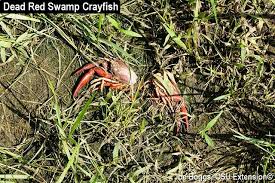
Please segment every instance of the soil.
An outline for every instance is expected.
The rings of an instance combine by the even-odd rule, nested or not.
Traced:
[[[20,64],[15,60],[0,67],[0,145],[6,147],[14,146],[19,144],[30,135],[34,134],[35,131],[39,125],[36,119],[40,119],[44,117],[46,111],[50,109],[47,108],[47,101],[52,94],[51,93],[48,86],[48,80],[51,80],[55,85],[57,89],[56,91],[61,98],[62,105],[68,105],[72,102],[71,91],[75,79],[69,76],[73,71],[74,67],[68,67],[73,60],[75,55],[74,51],[66,45],[59,42],[50,42],[49,40],[45,40],[39,45],[38,45],[33,58],[26,59],[24,64]]]

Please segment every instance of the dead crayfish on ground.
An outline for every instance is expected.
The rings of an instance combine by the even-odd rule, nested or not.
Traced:
[[[138,77],[134,71],[120,59],[109,59],[103,58],[95,63],[97,64],[89,63],[78,69],[73,73],[79,74],[85,72],[76,86],[73,92],[73,96],[77,98],[79,91],[91,81],[92,85],[100,85],[101,89],[105,86],[114,89],[120,88],[126,85],[134,85],[137,81]],[[185,127],[187,131],[189,125],[188,120],[187,111],[184,99],[181,93],[175,80],[173,74],[167,71],[163,71],[162,73],[153,74],[153,79],[149,82],[153,84],[155,93],[158,101],[160,100],[173,111],[176,106],[180,104],[180,112],[182,113]],[[178,134],[180,130],[181,126],[180,120],[177,124],[176,133]],[[100,77],[97,79],[93,80],[94,76]]]
[[[93,79],[95,75],[99,77],[100,78],[96,81],[101,81],[101,87],[102,89],[105,85],[113,89],[119,88],[125,85],[134,85],[137,81],[137,76],[135,72],[128,66],[122,61],[118,59],[109,59],[103,58],[105,59],[101,59],[97,62],[97,65],[92,63],[89,63],[80,68],[75,71],[76,74],[81,74],[79,73],[85,72],[76,86],[73,92],[73,96],[76,97],[81,89],[85,86]],[[93,84],[100,84],[100,82],[97,82]]]
[[[154,86],[155,93],[157,97],[157,99],[162,101],[165,105],[169,107],[171,111],[175,111],[176,106],[180,105],[180,111],[183,116],[183,120],[185,125],[185,129],[188,130],[189,125],[187,113],[187,110],[184,98],[181,94],[181,93],[173,75],[173,74],[167,71],[162,71],[164,72],[160,73],[153,74],[153,78],[151,82]],[[177,122],[176,134],[178,134],[181,128],[181,123],[179,119]]]

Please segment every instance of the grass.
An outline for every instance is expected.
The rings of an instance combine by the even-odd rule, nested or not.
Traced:
[[[31,14],[27,15],[9,14],[2,14],[0,21],[1,32],[0,43],[0,182],[163,182],[188,182],[186,176],[195,175],[199,176],[219,174],[267,175],[274,174],[274,118],[275,114],[274,71],[275,46],[274,41],[274,2],[269,0],[247,1],[190,1],[162,1],[158,0],[153,2],[141,1],[122,2],[120,14],[101,15],[97,14]],[[133,68],[139,77],[139,81],[134,87],[115,91],[106,89],[91,94],[86,87],[76,99],[72,99],[72,90],[78,78],[72,72],[87,62],[94,62],[100,57],[117,57],[122,59]],[[181,119],[179,115],[168,110],[163,103],[151,100],[153,91],[146,81],[161,70],[167,70],[173,73],[187,104],[189,115],[190,127],[187,132],[182,131],[177,137],[175,133],[176,121]]]

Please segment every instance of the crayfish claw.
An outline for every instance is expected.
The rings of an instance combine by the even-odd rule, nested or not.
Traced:
[[[91,70],[84,74],[82,78],[81,78],[79,83],[77,85],[73,93],[73,97],[77,97],[77,96],[79,92],[83,87],[89,83],[95,72],[92,68]]]
[[[84,67],[79,68],[72,73],[72,75],[75,74],[79,74],[86,70],[92,69],[92,68],[96,67],[96,65],[91,63],[89,63],[83,66]]]

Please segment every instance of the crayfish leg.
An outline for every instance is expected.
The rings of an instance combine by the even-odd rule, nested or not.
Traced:
[[[111,83],[110,86],[111,89],[117,89],[123,86],[125,84],[119,83]]]
[[[181,112],[183,116],[183,120],[184,122],[183,121],[185,128],[185,130],[188,131],[189,127],[189,123],[187,113],[188,115],[187,110],[185,104],[183,103],[181,107],[180,112]],[[182,123],[181,120],[178,120],[177,122],[176,135],[178,135],[180,131]]]
[[[117,89],[123,86],[125,84],[119,83],[115,83],[108,81],[105,80],[103,86],[106,86],[111,88],[112,89]]]
[[[187,116],[188,113],[185,105],[184,103],[181,108],[181,112],[183,113],[183,118],[186,130],[190,129],[189,128],[188,114]]]

